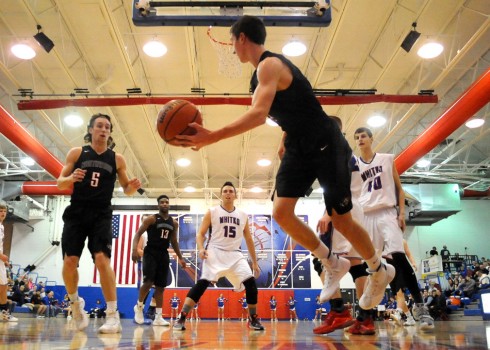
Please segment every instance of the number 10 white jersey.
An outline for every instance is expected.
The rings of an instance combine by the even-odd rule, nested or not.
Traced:
[[[233,251],[239,251],[243,238],[243,232],[245,228],[245,225],[248,225],[248,215],[241,210],[235,207],[233,211],[229,212],[220,206],[209,208],[211,216],[211,233],[208,238],[208,246],[217,248],[222,250]]]
[[[359,202],[362,208],[365,213],[379,209],[393,207],[397,205],[396,189],[393,177],[393,168],[394,156],[391,154],[386,154],[376,153],[370,163],[366,163],[359,156],[359,175],[353,173],[353,176],[361,176],[362,182],[362,187]]]

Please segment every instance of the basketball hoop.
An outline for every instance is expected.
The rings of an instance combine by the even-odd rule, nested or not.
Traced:
[[[238,58],[233,52],[233,45],[228,42],[224,42],[217,40],[211,35],[211,31],[212,27],[210,26],[207,31],[207,34],[212,45],[217,53],[218,57],[218,73],[227,77],[234,79],[240,77],[242,73],[242,67],[241,63]]]

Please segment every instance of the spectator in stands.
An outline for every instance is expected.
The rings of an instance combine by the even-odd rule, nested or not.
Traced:
[[[450,260],[450,251],[448,250],[446,245],[444,245],[440,252],[440,254],[442,258],[443,264],[443,269],[444,271],[448,271],[450,270],[450,266],[449,265],[448,260]]]
[[[488,274],[488,270],[484,268],[484,269],[481,270],[477,272],[478,280],[478,287],[481,291],[481,289],[486,289],[490,287],[490,278]]]
[[[445,296],[448,297],[454,293],[456,289],[455,290],[455,285],[454,281],[450,276],[448,279],[448,285],[444,292]]]
[[[463,265],[464,258],[460,257],[459,253],[456,252],[454,258],[457,262],[455,263],[455,267],[457,271],[461,271],[460,270]]]
[[[429,294],[427,290],[425,290],[424,289],[423,294],[424,305],[428,307],[431,303],[433,299],[432,294]]]
[[[26,303],[25,296],[25,285],[20,285],[22,286],[16,285],[13,286],[11,300],[14,301],[20,306],[24,305]]]
[[[438,252],[436,247],[435,246],[433,247],[432,248],[429,253],[431,257],[432,256],[438,255]]]
[[[476,290],[476,282],[471,277],[467,276],[466,275],[465,281],[459,285],[458,291],[455,293],[458,295],[467,297],[471,299]]]
[[[54,291],[50,290],[46,295],[46,297],[48,302],[49,314],[50,317],[55,317],[62,311],[61,307],[60,307],[57,299],[55,298]]]
[[[33,304],[33,311],[37,313],[36,314],[37,318],[44,318],[48,308],[47,307],[43,302],[39,291],[36,291],[33,295],[31,299],[31,304]]]
[[[431,315],[435,320],[438,319],[447,319],[446,306],[446,299],[437,288],[432,291],[432,300],[429,306],[429,311]]]

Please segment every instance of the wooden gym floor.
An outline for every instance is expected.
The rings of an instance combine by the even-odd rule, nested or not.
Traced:
[[[287,321],[273,322],[264,319],[265,331],[250,331],[245,323],[236,320],[221,322],[210,320],[187,322],[187,330],[183,332],[174,332],[168,327],[154,327],[150,325],[140,326],[127,319],[122,320],[123,333],[115,335],[99,335],[95,332],[104,320],[91,319],[89,327],[83,332],[75,331],[71,321],[59,317],[47,319],[21,318],[15,323],[0,322],[0,349],[20,349],[24,350],[35,349],[133,349],[137,350],[176,349],[297,349],[335,349],[339,350],[356,349],[360,350],[387,349],[397,349],[401,350],[416,349],[432,350],[441,349],[490,349],[490,321],[458,321],[436,322],[435,330],[430,333],[421,333],[414,327],[400,328],[387,321],[377,323],[378,330],[376,335],[370,336],[350,335],[342,330],[338,330],[326,336],[316,336],[311,331],[317,323],[310,321],[291,322]]]

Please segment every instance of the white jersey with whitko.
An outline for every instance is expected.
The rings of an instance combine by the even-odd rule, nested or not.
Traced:
[[[362,184],[359,201],[364,212],[364,227],[373,238],[373,242],[375,249],[383,251],[383,255],[385,256],[395,252],[404,252],[403,241],[403,233],[398,224],[398,215],[396,207],[397,203],[397,198],[395,182],[393,176],[394,155],[388,154],[376,153],[370,163],[368,163],[359,158],[359,167]]]
[[[226,277],[233,286],[235,291],[241,291],[245,289],[242,282],[254,276],[246,259],[240,249],[243,238],[243,233],[245,228],[248,223],[248,215],[244,212],[237,208],[230,212],[219,206],[210,208],[211,224],[211,231],[206,243],[206,248],[208,256],[203,262],[201,278],[215,283],[220,277]]]

